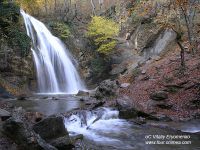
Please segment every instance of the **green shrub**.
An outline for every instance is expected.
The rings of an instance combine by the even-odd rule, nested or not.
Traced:
[[[119,34],[119,25],[115,22],[113,20],[107,19],[103,17],[98,16],[94,16],[88,27],[87,37],[93,38],[95,44],[98,48],[97,50],[99,53],[107,55],[110,54],[116,45],[116,40],[113,38]]]
[[[64,40],[70,36],[70,27],[66,24],[62,22],[51,22],[49,25],[55,35],[59,37]]]
[[[11,28],[8,34],[9,38],[9,44],[10,42],[11,46],[15,47],[13,46],[19,46],[19,47],[21,50],[21,56],[23,57],[28,55],[30,50],[31,44],[31,40],[27,35],[25,32],[21,32],[21,31],[15,28]]]
[[[7,1],[3,1],[3,2],[0,6],[0,31],[1,29],[0,36],[0,40],[8,42],[9,45],[14,48],[18,47],[21,51],[21,56],[25,56],[28,55],[31,45],[31,41],[29,37],[26,34],[26,32],[22,31],[20,23],[20,7],[13,2],[14,3],[10,3]]]

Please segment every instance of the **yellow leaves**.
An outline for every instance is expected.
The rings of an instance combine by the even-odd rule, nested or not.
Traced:
[[[117,35],[119,32],[119,28],[118,24],[113,21],[102,17],[96,16],[95,15],[92,19],[91,23],[89,24],[88,31],[89,29],[88,34],[89,36],[104,35],[112,37],[113,36],[117,36]]]
[[[106,44],[102,44],[98,49],[97,51],[99,52],[107,55],[110,54],[111,50],[112,51],[116,45],[116,41],[114,40],[112,40],[112,41]]]
[[[119,34],[119,25],[115,22],[113,20],[107,19],[103,17],[98,16],[94,16],[92,19],[92,20],[88,27],[88,31],[87,34],[88,36],[93,38],[96,45],[99,47],[97,51],[100,53],[108,55],[113,49],[115,47],[116,43],[116,41],[112,39]]]
[[[20,6],[20,7],[26,11],[30,12],[28,13],[33,13],[42,7],[43,7],[44,3],[44,0],[16,0],[16,1]]]

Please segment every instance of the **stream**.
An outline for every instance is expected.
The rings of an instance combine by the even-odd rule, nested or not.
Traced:
[[[68,118],[65,118],[65,125],[68,131],[71,135],[82,134],[84,137],[83,142],[87,149],[108,150],[114,150],[112,149],[121,150],[161,150],[159,149],[166,150],[172,149],[179,150],[193,150],[200,149],[200,134],[194,134],[200,131],[200,120],[198,120],[187,122],[158,122],[150,121],[143,125],[139,125],[134,122],[134,120],[125,120],[118,117],[119,112],[114,108],[106,108],[102,107],[91,111],[84,111],[84,113],[71,114]],[[67,112],[76,108],[81,108],[84,104],[84,102],[81,102],[78,97],[71,96],[67,95],[59,95],[54,96],[44,95],[38,95],[27,98],[29,100],[8,100],[18,107],[22,107],[28,111],[35,111],[43,113],[46,115],[50,115],[58,113],[62,113]],[[177,141],[177,144],[157,144],[152,143],[148,144],[146,143],[150,141],[154,141],[156,142],[169,141],[167,142]],[[184,139],[166,139],[167,135],[172,138],[177,135],[181,135],[187,137]],[[146,135],[151,135],[152,137],[151,139],[147,139]],[[162,137],[160,136],[165,136],[165,139],[158,139]],[[158,126],[152,126],[152,124],[156,124]],[[163,126],[167,126],[169,128],[163,128]],[[75,149],[84,149],[79,147],[78,147]],[[185,142],[184,144],[179,142]],[[168,129],[173,128],[174,130]],[[153,137],[157,135],[157,137]]]
[[[119,118],[119,111],[114,108],[109,108],[101,107],[94,110],[81,110],[76,113],[72,113],[67,117],[65,117],[65,125],[70,135],[82,134],[84,138],[82,142],[85,147],[77,147],[74,149],[85,149],[108,150],[167,150],[171,149],[178,150],[193,150],[200,149],[200,133],[199,135],[200,127],[200,120],[185,123],[181,122],[147,122],[146,124],[140,125],[136,124],[134,120],[125,120]],[[53,35],[43,23],[21,10],[22,17],[23,16],[28,36],[32,39],[32,50],[36,71],[38,90],[39,93],[45,93],[40,95],[36,94],[22,101],[16,100],[10,100],[15,106],[22,107],[27,111],[40,112],[48,116],[50,115],[69,112],[75,109],[83,108],[86,102],[81,102],[80,98],[64,94],[58,95],[54,93],[58,93],[77,94],[79,90],[83,91],[87,90],[77,70],[77,62],[72,56],[69,51],[59,39]],[[51,92],[53,95],[46,94]]]

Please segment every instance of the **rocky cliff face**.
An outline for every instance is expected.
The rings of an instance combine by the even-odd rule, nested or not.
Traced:
[[[34,65],[33,63],[31,54],[23,58],[17,54],[20,51],[19,48],[12,48],[6,43],[2,43],[1,46],[1,52],[3,53],[0,53],[1,57],[0,58],[0,87],[3,88],[11,94],[16,95],[25,94],[23,93],[31,92],[28,90],[33,90],[35,85],[34,76]],[[3,52],[6,51],[6,53]]]
[[[30,51],[31,43],[23,27],[23,23],[21,18],[20,17],[20,9],[15,3],[7,2],[6,1],[0,5],[0,12],[1,10],[0,17],[0,89],[2,89],[0,95],[6,95],[6,92],[2,92],[5,91],[9,91],[7,92],[13,95],[18,95],[23,93],[27,93],[29,90],[29,83],[34,77],[33,72],[34,70],[31,56]]]

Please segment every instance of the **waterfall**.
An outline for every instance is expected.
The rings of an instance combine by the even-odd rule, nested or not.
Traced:
[[[50,93],[57,94],[59,93],[74,94],[78,93],[79,90],[85,90],[85,86],[81,80],[79,75],[73,63],[73,61],[75,62],[73,58],[66,47],[64,45],[59,39],[51,34],[51,33],[43,23],[21,10],[21,13],[24,19],[25,25],[27,31],[27,35],[32,39],[32,51],[36,68],[38,87],[39,93]]]

